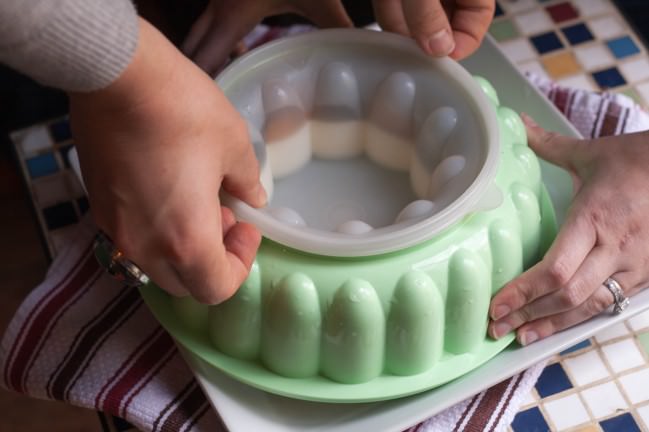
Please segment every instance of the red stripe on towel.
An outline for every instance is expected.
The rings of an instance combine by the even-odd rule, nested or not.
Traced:
[[[13,347],[5,371],[5,380],[8,386],[19,392],[25,392],[24,380],[29,365],[31,365],[34,353],[38,351],[45,340],[44,336],[53,323],[66,311],[65,306],[79,294],[79,287],[84,286],[94,273],[99,270],[99,266],[93,254],[88,252],[90,248],[89,246],[80,259],[59,285],[61,287],[54,296],[48,297],[49,301],[42,303],[42,307],[30,323],[23,327],[25,334],[24,340],[20,344],[16,342]],[[17,337],[16,341],[21,340]]]

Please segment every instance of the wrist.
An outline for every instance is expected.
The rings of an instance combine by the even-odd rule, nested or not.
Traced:
[[[68,92],[71,104],[94,112],[108,113],[117,111],[132,110],[159,96],[183,62],[191,63],[156,29],[144,19],[138,18],[139,34],[136,50],[131,62],[123,72],[113,83],[102,89],[90,92]]]

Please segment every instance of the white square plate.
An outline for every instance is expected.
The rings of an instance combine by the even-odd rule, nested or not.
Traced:
[[[188,352],[181,350],[208,398],[230,430],[234,432],[239,431],[261,430],[267,432],[317,430],[334,432],[368,430],[395,431],[405,429],[525,369],[538,362],[589,337],[608,326],[621,322],[633,315],[649,308],[649,290],[637,294],[625,313],[615,316],[604,314],[525,348],[511,346],[480,368],[442,387],[411,397],[384,402],[357,404],[326,404],[289,399],[260,391],[231,379]],[[577,132],[565,119],[517,70],[504,56],[491,38],[487,37],[479,51],[462,64],[472,73],[487,78],[497,90],[502,104],[519,112],[524,111],[546,128],[567,135],[578,136]],[[562,221],[571,198],[571,182],[567,173],[546,163],[542,163],[544,181],[551,195],[559,221]]]

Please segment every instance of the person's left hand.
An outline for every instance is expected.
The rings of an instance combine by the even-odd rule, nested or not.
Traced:
[[[620,284],[625,296],[629,297],[649,285],[649,164],[649,136],[647,132],[588,140],[573,139],[545,131],[526,116],[522,116],[527,128],[529,145],[539,156],[568,170],[573,177],[576,194],[560,232],[543,260],[501,289],[491,301],[489,334],[497,339],[512,330],[516,330],[518,342],[525,345],[586,320],[609,308],[613,303],[613,296],[602,283],[610,276]]]
[[[295,13],[305,17],[319,27],[350,27],[352,23],[340,0],[323,0],[319,1],[305,0],[210,0],[205,10],[195,22],[182,46],[182,51],[200,67],[208,73],[212,75],[216,74],[223,65],[232,51],[236,50],[239,43],[250,31],[266,17],[284,13]]]

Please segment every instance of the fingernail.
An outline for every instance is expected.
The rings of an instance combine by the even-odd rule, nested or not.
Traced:
[[[525,331],[527,332],[523,333],[520,339],[520,343],[524,346],[528,345],[534,342],[539,339],[538,335],[536,332],[532,331]]]
[[[449,30],[447,29],[443,29],[432,35],[428,41],[428,44],[431,54],[438,56],[444,56],[450,54],[454,50],[455,46],[455,42]]]
[[[506,305],[499,305],[495,307],[492,317],[493,320],[497,320],[502,318],[510,313],[510,308]]]
[[[495,338],[499,338],[503,336],[511,331],[511,327],[509,324],[505,323],[499,323],[494,326],[494,334]]]
[[[521,113],[520,118],[521,116],[522,121],[528,126],[534,128],[539,128],[539,126],[530,116],[525,113]]]
[[[260,205],[265,205],[267,202],[267,194],[263,185],[259,184],[258,189],[258,201],[262,204]]]

